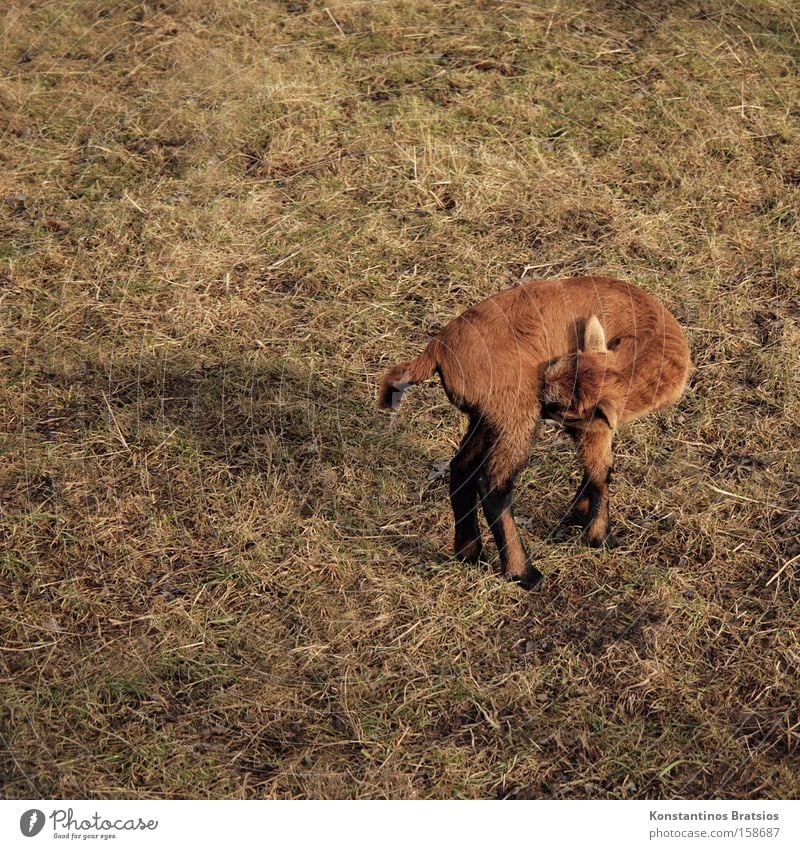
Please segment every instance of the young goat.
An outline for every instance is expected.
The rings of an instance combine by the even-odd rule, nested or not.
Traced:
[[[378,400],[380,409],[396,409],[406,388],[438,374],[449,400],[469,417],[469,426],[450,465],[450,498],[455,520],[455,554],[464,560],[476,563],[483,551],[476,509],[480,501],[496,542],[505,574],[528,589],[538,583],[543,575],[532,565],[520,537],[512,512],[512,486],[526,459],[529,444],[540,417],[561,424],[573,439],[585,473],[564,523],[582,525],[588,545],[612,547],[617,543],[610,530],[608,489],[611,478],[613,438],[618,426],[651,410],[661,410],[675,403],[683,392],[691,366],[688,344],[675,319],[655,298],[631,284],[600,276],[556,280],[524,281],[477,304],[449,323],[416,359],[393,367],[382,378]]]

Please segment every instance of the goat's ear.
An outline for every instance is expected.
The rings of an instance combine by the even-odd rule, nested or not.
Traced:
[[[606,401],[600,401],[595,408],[595,415],[604,421],[612,431],[617,429],[619,420],[615,407],[610,403]]]
[[[553,361],[546,367],[544,375],[545,382],[551,383],[560,380],[566,376],[569,366],[568,361],[566,357],[562,357]]]
[[[561,357],[550,363],[545,370],[543,377],[543,385],[542,389],[544,401],[548,403],[554,403],[566,406],[570,403],[573,390],[574,390],[577,378],[575,371],[575,357]]]
[[[550,388],[551,393],[572,392],[578,379],[576,372],[576,358],[571,356],[565,356],[552,361],[545,370],[544,375],[544,385]]]
[[[587,320],[584,331],[584,343],[583,350],[588,353],[598,353],[607,351],[605,333],[601,324],[596,316],[594,314]]]

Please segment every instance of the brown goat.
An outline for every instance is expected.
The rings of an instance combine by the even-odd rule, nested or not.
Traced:
[[[396,409],[406,388],[438,373],[449,400],[470,418],[468,429],[450,465],[450,496],[455,522],[455,554],[471,563],[479,560],[483,551],[476,509],[481,502],[507,576],[529,589],[540,581],[543,575],[532,565],[520,537],[512,512],[512,486],[526,459],[528,448],[539,418],[546,418],[563,426],[573,439],[585,473],[563,524],[580,524],[591,547],[617,545],[610,528],[608,487],[612,468],[612,441],[618,426],[651,410],[664,409],[676,402],[683,392],[691,366],[688,346],[680,326],[658,300],[634,285],[600,276],[523,282],[474,305],[439,332],[418,358],[390,368],[381,381],[378,400],[379,409]]]

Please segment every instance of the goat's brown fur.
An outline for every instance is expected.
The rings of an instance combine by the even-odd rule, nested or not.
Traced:
[[[618,426],[647,412],[667,408],[682,395],[691,367],[688,345],[679,324],[657,299],[631,284],[601,276],[524,282],[478,303],[448,324],[416,359],[390,368],[381,381],[377,405],[382,409],[396,409],[406,388],[438,373],[449,400],[470,417],[470,425],[451,464],[450,494],[455,520],[455,554],[471,562],[480,559],[482,547],[476,509],[480,501],[498,547],[505,574],[529,588],[539,582],[542,574],[531,564],[514,521],[511,500],[514,479],[524,464],[537,421],[544,416],[564,426],[574,440],[585,473],[567,520],[583,525],[587,542],[594,546],[617,544],[610,531],[608,489],[612,464],[612,441]]]

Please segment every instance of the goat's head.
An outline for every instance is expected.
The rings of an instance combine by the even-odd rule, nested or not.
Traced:
[[[625,384],[620,373],[616,368],[614,352],[608,349],[603,328],[596,316],[590,316],[585,325],[582,350],[555,359],[545,368],[542,392],[542,416],[561,424],[583,430],[599,428],[616,429],[619,417],[619,410],[625,395]]]

